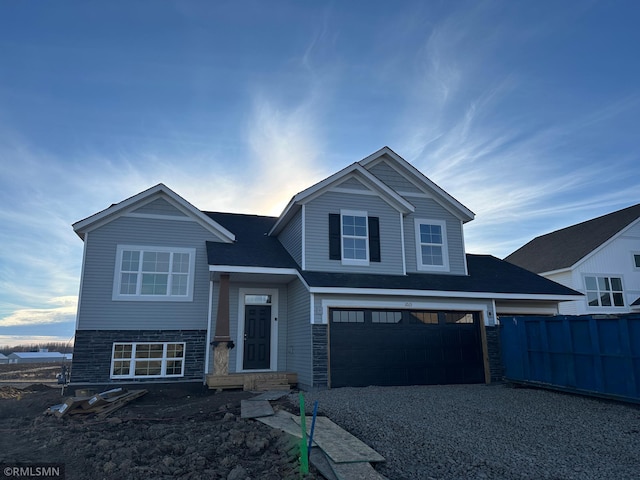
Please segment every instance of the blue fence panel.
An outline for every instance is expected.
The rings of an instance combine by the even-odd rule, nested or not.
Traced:
[[[636,402],[640,402],[640,314],[628,314],[614,317],[572,316],[540,317],[500,317],[502,357],[506,380],[528,383],[577,392]]]

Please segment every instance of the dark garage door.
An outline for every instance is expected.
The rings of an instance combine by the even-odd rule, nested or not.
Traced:
[[[484,374],[480,328],[480,316],[478,312],[461,312],[397,310],[351,309],[331,309],[330,314],[330,387],[381,385],[381,386],[480,383],[484,381]]]

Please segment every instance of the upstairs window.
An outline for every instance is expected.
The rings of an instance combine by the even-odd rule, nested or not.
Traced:
[[[449,271],[448,250],[446,236],[446,222],[438,220],[415,219],[415,232],[417,256],[417,266],[418,270],[431,271]]]
[[[192,299],[195,255],[195,249],[156,247],[118,246],[113,300],[160,300],[187,301]]]
[[[624,307],[624,299],[622,281],[621,277],[586,276],[585,283],[588,307]]]
[[[367,265],[371,262],[380,262],[380,242],[379,217],[367,217],[367,212],[342,210],[340,214],[329,214],[329,259],[334,260],[341,260],[344,265]]]
[[[634,267],[636,270],[640,270],[640,253],[634,253],[633,256],[633,263]]]

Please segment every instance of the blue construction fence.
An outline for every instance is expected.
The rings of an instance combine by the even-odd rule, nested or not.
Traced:
[[[538,317],[500,317],[501,352],[505,379],[509,381],[640,403],[640,314],[626,314],[617,316],[603,315]]]

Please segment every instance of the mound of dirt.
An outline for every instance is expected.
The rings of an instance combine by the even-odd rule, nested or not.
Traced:
[[[164,390],[153,390],[143,397],[132,402],[105,419],[69,417],[60,418],[42,414],[47,408],[64,400],[59,389],[35,387],[22,390],[10,387],[0,387],[0,441],[0,463],[23,462],[60,462],[65,464],[67,478],[81,479],[144,479],[148,478],[203,479],[219,478],[231,480],[300,478],[297,446],[292,437],[257,422],[240,418],[240,401],[252,395],[246,392],[200,393],[194,394],[175,387]],[[274,408],[293,408],[285,401],[280,401]],[[306,479],[323,478],[313,472]]]

